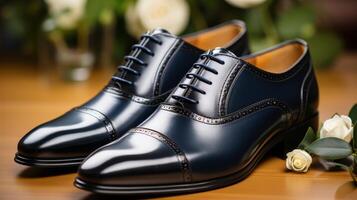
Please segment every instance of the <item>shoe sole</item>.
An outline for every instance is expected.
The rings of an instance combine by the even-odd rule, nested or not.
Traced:
[[[32,158],[21,155],[18,153],[16,153],[15,156],[14,161],[20,164],[28,166],[39,167],[77,167],[82,163],[85,158],[85,157],[78,158],[62,159],[44,159]]]
[[[284,153],[284,157],[286,152],[293,150],[300,142],[304,136],[309,126],[316,130],[318,126],[318,113],[311,118],[302,123],[282,132],[273,135],[265,140],[246,164],[236,173],[223,177],[206,181],[193,183],[181,184],[160,185],[140,186],[119,186],[95,184],[76,178],[73,184],[78,188],[97,193],[103,194],[126,195],[165,195],[200,192],[220,188],[234,184],[241,181],[250,175],[257,165],[268,152],[271,152],[281,154],[281,152],[273,152],[277,150],[281,150],[281,145],[283,145]],[[291,144],[291,140],[289,136],[293,136],[295,144]],[[286,146],[289,141],[291,146]]]

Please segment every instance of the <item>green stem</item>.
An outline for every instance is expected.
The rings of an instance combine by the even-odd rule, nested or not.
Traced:
[[[85,23],[81,23],[78,27],[77,33],[78,41],[78,50],[82,52],[86,52],[90,49],[88,49],[89,41],[89,28]]]
[[[269,11],[270,1],[266,2],[268,3],[265,3],[259,7],[259,11],[261,15],[262,25],[263,30],[268,39],[275,43],[279,42],[279,35],[274,23],[272,17],[271,13]]]
[[[195,11],[190,13],[192,13],[192,17],[194,25],[197,30],[203,29],[207,27],[207,24],[205,18],[198,5],[196,1],[194,0],[195,1],[190,1],[192,7],[192,11],[193,10]]]

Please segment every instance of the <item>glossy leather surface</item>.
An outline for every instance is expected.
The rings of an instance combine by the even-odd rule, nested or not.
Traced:
[[[142,122],[167,98],[171,91],[180,81],[185,74],[203,51],[180,38],[173,35],[162,29],[158,29],[148,33],[149,37],[154,37],[159,41],[155,42],[146,37],[140,41],[141,49],[133,49],[130,55],[145,63],[144,65],[129,59],[125,64],[126,67],[137,70],[139,74],[135,76],[127,71],[118,71],[106,87],[90,100],[82,105],[69,111],[63,115],[53,120],[43,124],[33,129],[21,139],[18,145],[18,154],[25,157],[37,159],[59,159],[84,158],[95,149],[120,137],[130,129],[136,126]],[[248,53],[247,39],[244,25],[239,21],[233,21],[225,24],[233,24],[237,26],[242,26],[242,32],[228,44],[222,44],[238,54]],[[131,80],[133,84],[125,84],[116,80],[119,79]],[[143,52],[144,47],[153,53],[151,56],[148,52]],[[225,26],[223,24],[216,27]],[[190,35],[200,35],[200,33]],[[177,165],[174,161],[172,165]]]
[[[205,63],[210,67],[217,70],[218,74],[194,67],[189,71],[198,73],[213,83],[208,84],[193,78],[185,78],[181,83],[190,83],[205,91],[205,95],[191,89],[177,87],[166,101],[146,120],[137,127],[130,130],[121,138],[97,150],[86,159],[79,169],[79,179],[92,184],[116,186],[159,186],[177,184],[186,184],[204,182],[231,175],[244,169],[249,161],[271,136],[285,131],[309,119],[317,114],[318,94],[318,88],[307,45],[304,41],[296,40],[281,44],[260,54],[276,50],[287,45],[298,44],[304,47],[303,55],[284,73],[271,73],[260,69],[224,49],[216,49],[207,53],[225,62],[218,63],[206,57],[199,59],[198,63]],[[171,98],[175,95],[184,95],[198,101],[197,105]],[[250,57],[259,56],[259,54],[248,56]]]

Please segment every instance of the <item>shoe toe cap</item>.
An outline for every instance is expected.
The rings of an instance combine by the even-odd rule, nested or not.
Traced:
[[[18,144],[18,154],[22,156],[33,158],[51,159],[58,158],[85,157],[92,151],[110,141],[110,137],[105,129],[104,124],[92,116],[87,114],[71,111],[56,119],[41,125],[33,129],[20,140]]]
[[[152,137],[146,135],[135,133],[129,133],[122,138],[114,142],[99,149],[86,159],[79,169],[79,179],[88,182],[101,185],[115,185],[119,186],[142,185],[152,185],[178,183],[183,181],[183,177],[180,163],[176,154],[168,145]]]

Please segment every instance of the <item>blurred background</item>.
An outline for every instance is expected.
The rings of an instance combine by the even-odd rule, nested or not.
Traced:
[[[130,46],[137,42],[140,35],[148,30],[158,27],[164,28],[175,34],[181,35],[199,30],[233,19],[243,19],[248,26],[251,49],[257,51],[288,39],[297,38],[304,38],[310,45],[320,90],[319,108],[321,122],[337,113],[346,114],[357,101],[357,0],[26,0],[0,0],[0,161],[0,199],[49,199],[53,200],[72,199],[96,199],[73,187],[73,180],[76,174],[54,175],[46,170],[32,171],[13,162],[13,156],[16,151],[17,142],[22,136],[34,127],[60,115],[76,106],[83,104],[100,91],[108,82],[125,55],[130,53]],[[320,170],[297,179],[292,177],[299,187],[292,187],[291,182],[284,172],[284,160],[272,159],[258,170],[258,175],[244,181],[245,185],[238,184],[225,190],[228,198],[246,198],[251,191],[257,193],[257,197],[277,197],[285,192],[286,196],[303,193],[306,197],[332,199],[336,199],[352,197],[355,188],[350,184],[351,177],[346,173],[338,175],[334,173],[330,176]],[[257,185],[257,180],[268,180],[262,176],[267,173],[275,172],[275,184],[280,186],[268,191],[265,187],[249,188]],[[216,197],[222,197],[221,193],[212,193]],[[197,198],[202,199],[206,197],[198,194]],[[327,192],[321,195],[321,189]]]
[[[86,81],[95,69],[106,69],[114,71],[116,66],[120,63],[124,55],[129,53],[130,47],[139,37],[143,32],[158,27],[164,28],[175,34],[181,35],[203,29],[231,19],[244,19],[248,27],[252,51],[256,51],[270,46],[285,40],[295,38],[302,38],[309,41],[316,69],[328,69],[343,52],[352,52],[357,50],[357,1],[353,0],[220,0],[74,0],[33,0],[27,1],[14,0],[0,2],[0,68],[16,65],[29,68],[37,72],[51,75],[67,81]]]

